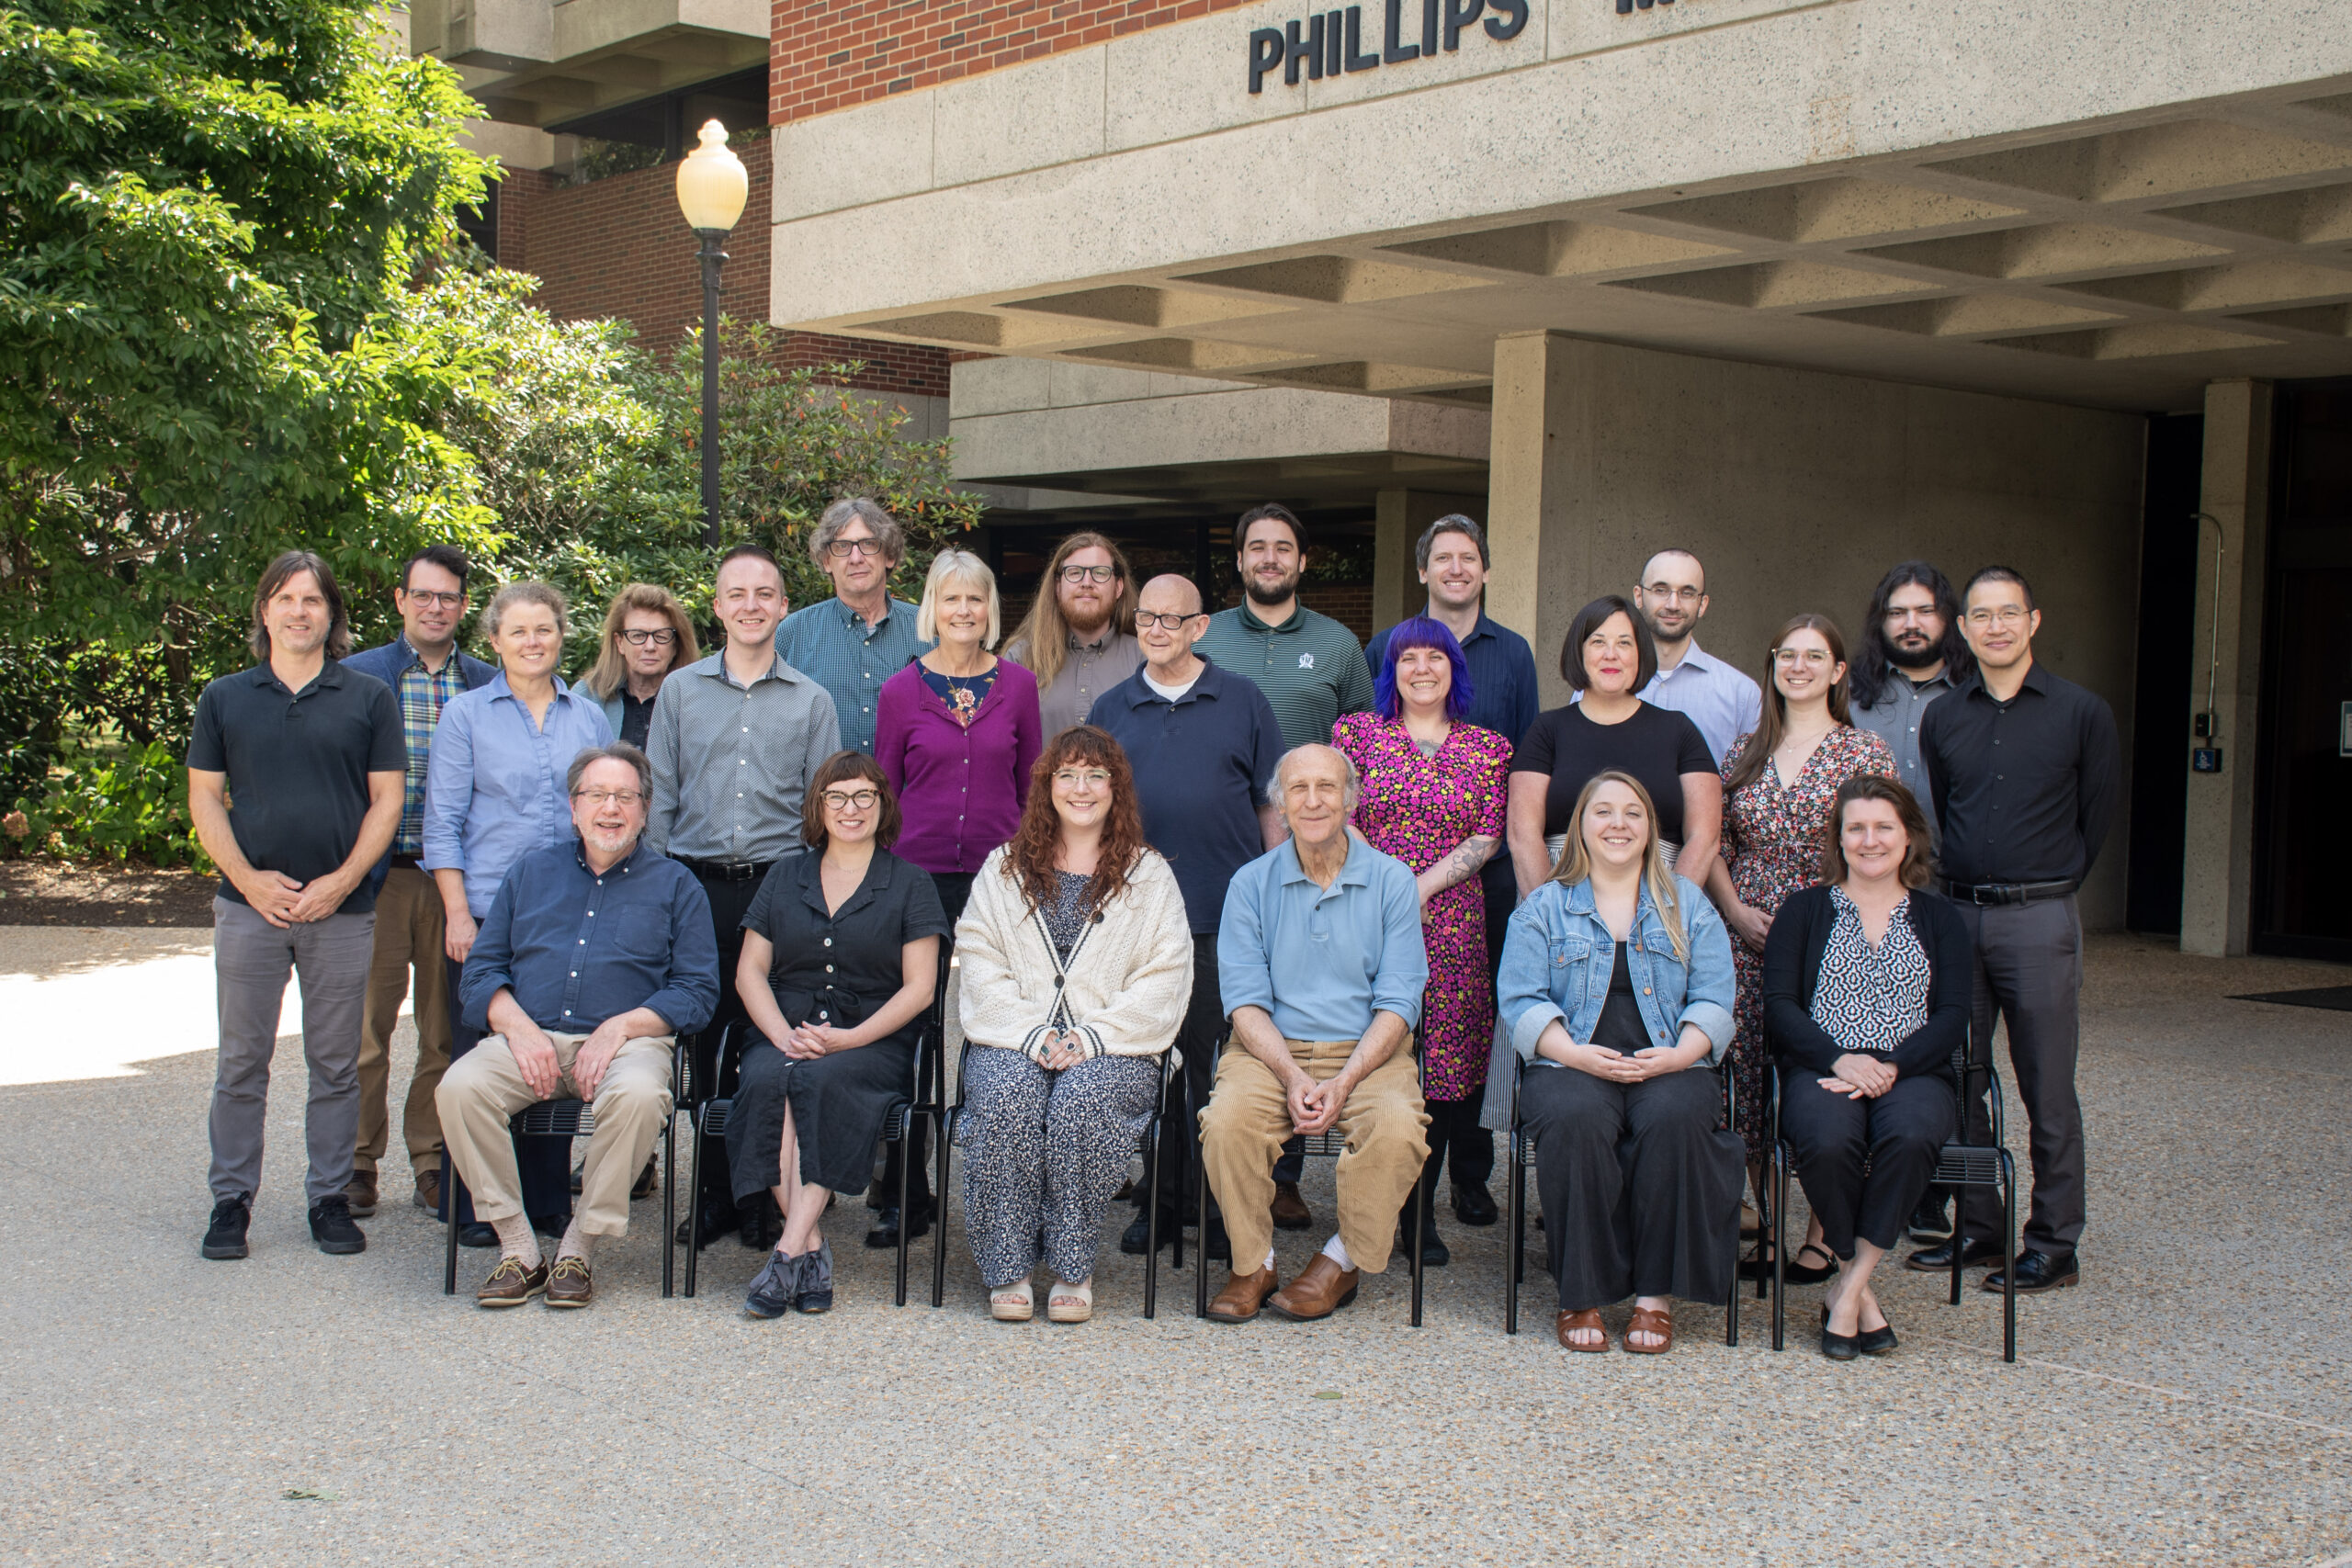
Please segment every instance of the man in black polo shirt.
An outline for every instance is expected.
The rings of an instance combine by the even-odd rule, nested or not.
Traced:
[[[1170,861],[1184,899],[1195,948],[1195,971],[1190,1003],[1177,1039],[1193,1112],[1208,1103],[1210,1076],[1226,1024],[1215,948],[1227,884],[1238,872],[1285,836],[1279,814],[1265,794],[1285,748],[1280,724],[1263,692],[1250,681],[1220,670],[1193,652],[1208,622],[1198,590],[1189,580],[1170,574],[1151,580],[1138,597],[1136,631],[1145,666],[1096,698],[1089,720],[1118,739],[1131,761],[1146,838]],[[1182,1166],[1172,1176],[1163,1166],[1162,1238],[1173,1242]],[[1122,1237],[1122,1250],[1140,1255],[1148,1244],[1145,1195],[1137,1195],[1139,1215]]]
[[[209,1122],[213,1212],[201,1248],[207,1258],[245,1258],[252,1201],[258,1188],[269,1071],[289,971],[300,975],[303,1045],[311,1079],[306,1118],[308,1218],[314,1241],[327,1254],[356,1254],[366,1247],[345,1193],[352,1176],[359,1106],[357,1060],[374,926],[372,869],[389,847],[402,813],[406,757],[399,705],[384,682],[339,665],[351,645],[344,602],[326,562],[308,551],[282,553],[263,574],[254,598],[251,643],[258,665],[211,682],[200,696],[187,754],[191,817],[199,840],[222,874],[214,903],[220,1043]]]
[[[2030,648],[2041,620],[2029,585],[2011,569],[1988,566],[1972,578],[1962,594],[1962,631],[1978,661],[1975,674],[1919,718],[1919,747],[1940,832],[1939,869],[1976,952],[1973,1046],[1986,1054],[1996,1016],[2006,1020],[2016,1087],[2029,1118],[2033,1191],[2016,1280],[2018,1291],[2037,1292],[2076,1282],[2075,1248],[2085,1225],[2085,1142],[2075,1080],[2078,1050],[2081,931],[2075,895],[2111,826],[2120,792],[2120,750],[2114,716],[2103,699],[2037,665]],[[1954,1246],[1969,1264],[2001,1258],[2003,1214],[1988,1189],[1970,1188],[1960,1229],[1941,1247],[1912,1255],[1910,1267],[1948,1270]],[[1970,1141],[1990,1142],[1990,1111],[1981,1096],[1964,1107]],[[1996,1272],[1985,1288],[2003,1287]]]

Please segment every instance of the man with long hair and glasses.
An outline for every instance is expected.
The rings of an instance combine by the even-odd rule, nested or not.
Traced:
[[[1095,699],[1128,678],[1144,662],[1133,628],[1136,590],[1125,557],[1104,535],[1082,531],[1065,539],[1054,552],[1031,608],[1005,647],[1005,656],[1037,676],[1043,735],[1049,736],[1087,721]]]
[[[888,593],[888,578],[905,556],[905,534],[889,513],[871,498],[839,499],[825,509],[808,539],[811,558],[834,583],[834,596],[807,605],[786,616],[776,633],[775,649],[785,661],[829,692],[836,706],[842,748],[874,753],[878,694],[883,683],[934,645],[917,632],[918,607]]]
[[[1922,802],[1928,796],[1920,761],[1919,726],[1928,705],[1967,681],[1976,667],[1962,630],[1959,600],[1948,578],[1933,563],[1908,559],[1890,569],[1872,592],[1850,672],[1851,721],[1857,728],[1880,736],[1894,755],[1898,779]]]

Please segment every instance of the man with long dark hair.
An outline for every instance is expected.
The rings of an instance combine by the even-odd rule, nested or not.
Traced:
[[[1973,675],[1976,665],[1962,632],[1958,598],[1948,578],[1934,564],[1916,559],[1895,564],[1881,580],[1871,599],[1849,673],[1852,723],[1883,739],[1895,756],[1901,780],[1922,802],[1928,798],[1928,785],[1921,770],[1919,726],[1928,705]]]
[[[1086,721],[1096,698],[1126,680],[1144,661],[1134,633],[1136,590],[1125,558],[1112,540],[1098,532],[1085,531],[1069,536],[1054,551],[1029,612],[1005,645],[1005,657],[1031,671],[1039,682],[1042,733],[1049,738]]]

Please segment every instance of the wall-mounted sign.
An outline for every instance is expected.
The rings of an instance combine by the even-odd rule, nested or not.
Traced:
[[[1419,0],[1419,39],[1406,41],[1407,0],[1385,0],[1385,18],[1375,50],[1364,49],[1363,5],[1352,5],[1287,23],[1283,28],[1260,28],[1249,36],[1249,92],[1260,94],[1266,76],[1280,68],[1284,85],[1296,85],[1303,76],[1312,80],[1402,63],[1458,49],[1461,33],[1478,24],[1492,39],[1508,40],[1520,35],[1529,17],[1529,0]],[[1621,10],[1630,6],[1633,0],[1620,0]]]
[[[1616,12],[1621,15],[1629,15],[1637,8],[1644,10],[1652,9],[1654,5],[1661,6],[1673,4],[1675,0],[1616,0],[1615,6]]]

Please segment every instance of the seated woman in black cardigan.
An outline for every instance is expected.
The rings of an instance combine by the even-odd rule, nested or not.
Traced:
[[[1882,774],[1851,777],[1837,793],[1825,836],[1822,886],[1804,889],[1783,901],[1772,923],[1764,959],[1764,1019],[1781,1074],[1781,1123],[1826,1251],[1849,1263],[1825,1291],[1822,1352],[1835,1360],[1891,1351],[1897,1340],[1869,1282],[1875,1267],[1898,1240],[1957,1122],[1954,1055],[1968,1035],[1973,951],[1962,920],[1942,899],[1920,891],[1928,878],[1928,833],[1921,809],[1906,787]]]

